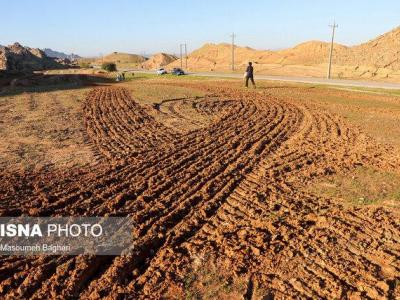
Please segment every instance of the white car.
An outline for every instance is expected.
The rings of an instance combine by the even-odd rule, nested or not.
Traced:
[[[167,73],[167,71],[163,68],[159,68],[161,69],[157,69],[156,72],[158,75],[168,74]]]

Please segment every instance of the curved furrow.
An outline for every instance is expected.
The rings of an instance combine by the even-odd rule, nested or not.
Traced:
[[[380,208],[345,208],[338,200],[321,198],[303,191],[303,187],[320,176],[351,168],[359,164],[384,164],[380,156],[382,150],[358,129],[347,125],[342,119],[292,99],[277,99],[263,92],[242,92],[232,89],[183,83],[179,86],[200,89],[207,94],[203,97],[163,101],[154,112],[137,104],[126,89],[110,87],[96,88],[89,93],[83,109],[88,142],[101,157],[96,165],[78,170],[63,170],[56,174],[15,175],[12,189],[0,184],[2,213],[41,215],[108,215],[131,216],[135,224],[135,248],[131,255],[118,257],[85,256],[67,257],[9,257],[0,259],[0,295],[6,298],[42,298],[50,295],[54,298],[98,298],[107,297],[162,298],[171,286],[185,281],[181,275],[190,270],[194,260],[217,261],[225,265],[237,276],[250,276],[253,284],[269,291],[271,295],[289,298],[344,298],[354,296],[366,298],[396,298],[400,291],[394,286],[400,275],[400,238],[397,212]],[[176,130],[163,124],[162,119],[168,117],[189,125]],[[185,115],[194,112],[198,114],[193,120]],[[16,182],[24,177],[23,185]]]

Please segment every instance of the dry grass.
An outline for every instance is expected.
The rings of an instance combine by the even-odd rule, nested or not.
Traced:
[[[5,95],[0,97],[0,114],[1,118],[0,137],[0,168],[7,168],[29,170],[53,167],[71,167],[84,165],[90,163],[93,159],[93,154],[84,141],[84,129],[82,119],[81,106],[89,89],[75,89],[56,91],[51,91],[24,93],[13,95]]]
[[[352,171],[344,174],[339,174],[321,179],[310,187],[310,191],[328,198],[337,198],[351,205],[383,205],[400,207],[400,176],[397,174],[389,172],[383,172],[372,168],[360,167]]]
[[[185,299],[202,299],[206,300],[217,299],[239,299],[246,294],[247,285],[247,281],[245,278],[241,279],[230,277],[225,274],[214,264],[203,264],[198,268],[187,273],[184,279],[184,295]]]
[[[164,100],[174,99],[178,99],[192,97],[199,97],[204,96],[204,92],[199,91],[199,90],[182,87],[166,86],[167,85],[157,84],[146,85],[140,84],[129,84],[128,87],[132,92],[133,99],[137,100],[139,102],[144,104],[148,104],[159,103]]]
[[[197,300],[210,300],[217,299],[226,300],[247,299],[258,300],[273,299],[271,292],[255,283],[252,277],[246,276],[235,276],[230,268],[222,262],[215,262],[206,255],[202,256],[197,255],[192,262],[183,273],[183,288],[175,290],[180,294],[178,299]]]

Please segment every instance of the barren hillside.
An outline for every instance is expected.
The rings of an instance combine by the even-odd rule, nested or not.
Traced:
[[[231,45],[226,43],[216,44],[209,43],[194,51],[188,56],[188,64],[192,69],[207,70],[216,70],[230,67],[231,61]],[[256,50],[249,47],[237,47],[235,49],[235,60],[238,65],[242,65],[247,63],[250,60],[258,62],[271,61],[279,60],[280,56],[272,51]],[[180,66],[180,59],[177,60],[168,66],[173,67]]]
[[[101,58],[100,58],[98,62],[114,62],[118,64],[123,63],[130,63],[137,64],[142,63],[146,61],[146,58],[140,55],[127,53],[118,52],[114,52],[112,53],[107,55]]]
[[[290,48],[276,52],[280,57],[281,61],[269,61],[268,63],[298,64],[310,65],[317,64],[326,63],[328,58],[327,54],[329,53],[330,47],[330,43],[323,42],[319,41],[310,41],[298,45],[292,48]],[[339,57],[343,55],[348,55],[349,52],[351,52],[351,48],[339,44],[335,44],[334,47],[335,56]]]
[[[165,66],[177,60],[177,58],[176,56],[164,53],[157,53],[149,58],[149,59],[142,64],[142,67],[146,69],[154,69]]]
[[[337,59],[340,64],[348,65],[361,66],[359,65],[372,66],[382,68],[386,68],[394,70],[398,70],[400,67],[399,54],[400,56],[400,26],[391,31],[380,36],[368,42],[352,47],[347,56],[343,55]]]
[[[335,67],[336,76],[359,77],[368,77],[397,78],[399,74],[396,73],[400,66],[399,56],[400,52],[400,26],[368,42],[354,46],[348,46],[337,44],[334,45],[334,53],[333,60]],[[328,56],[330,47],[330,43],[318,41],[309,41],[287,49],[275,51],[267,50],[257,50],[247,47],[235,46],[235,62],[237,69],[241,69],[246,65],[248,61],[253,61],[256,65],[256,69],[261,72],[265,71],[272,74],[279,73],[283,74],[320,76],[325,73],[325,66],[328,61]],[[231,45],[226,43],[219,44],[206,44],[191,53],[188,57],[188,63],[189,69],[205,71],[222,71],[229,70],[231,65]],[[169,65],[169,67],[180,66],[180,59]]]

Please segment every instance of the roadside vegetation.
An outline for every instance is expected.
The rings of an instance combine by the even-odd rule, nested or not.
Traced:
[[[106,62],[107,63],[103,63],[101,66],[102,69],[109,72],[115,72],[117,71],[117,67],[115,63]]]

